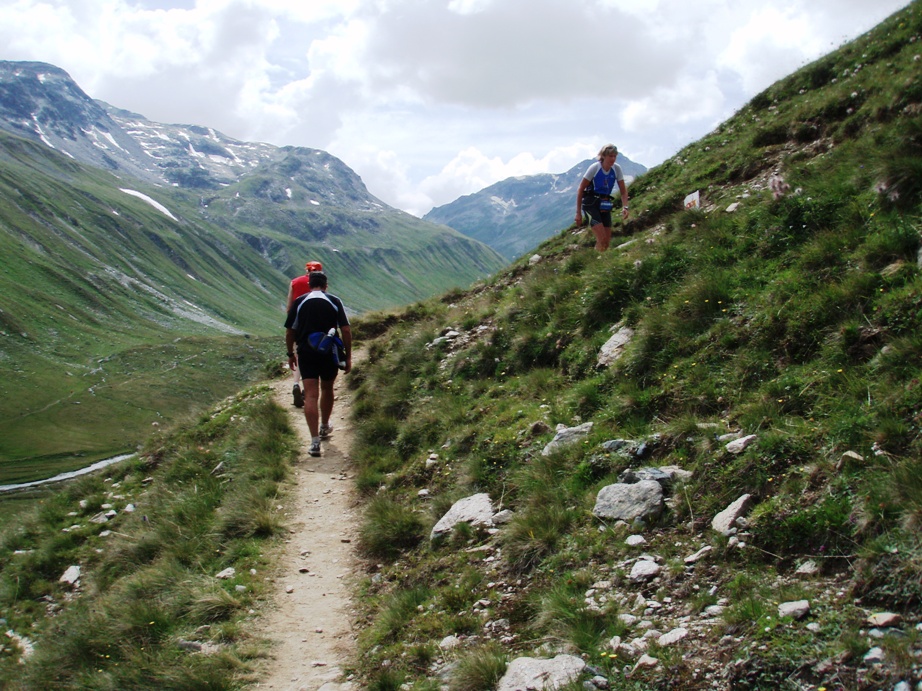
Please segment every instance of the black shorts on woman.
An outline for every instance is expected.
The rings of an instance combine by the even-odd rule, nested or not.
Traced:
[[[584,194],[581,207],[583,213],[589,217],[591,221],[590,226],[601,224],[605,228],[612,228],[612,198],[607,196],[601,196],[594,194],[588,189]],[[601,210],[600,206],[602,202],[606,202],[608,206],[608,210]]]

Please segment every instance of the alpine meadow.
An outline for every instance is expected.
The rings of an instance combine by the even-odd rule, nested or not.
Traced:
[[[534,689],[902,691],[922,688],[922,7],[916,0],[871,31],[769,87],[711,133],[635,179],[630,189],[631,218],[601,254],[589,229],[568,227],[484,280],[402,306],[364,312],[352,320],[361,362],[345,379],[352,392],[354,481],[362,500],[361,567],[353,579],[358,652],[346,671],[352,688],[376,691],[504,691]],[[207,382],[215,351],[244,353],[231,364],[251,383],[211,408],[192,410],[146,435],[137,457],[59,488],[6,498],[0,546],[0,607],[7,636],[0,647],[0,685],[12,689],[252,689],[268,649],[251,624],[264,606],[274,551],[285,539],[295,434],[262,379],[284,377],[278,352],[242,331],[265,332],[278,321],[272,301],[236,293],[230,280],[222,304],[233,331],[218,339],[191,332],[157,347],[128,331],[118,337],[131,347],[106,366],[127,373],[118,394],[130,398],[140,385],[159,392],[175,361],[192,358]],[[38,189],[57,174],[31,184],[29,207],[82,228],[99,221],[50,202]],[[284,276],[255,262],[228,265],[275,296],[284,293]],[[21,360],[17,376],[53,389],[66,379],[60,368],[45,375],[40,360]],[[16,148],[39,145],[5,140],[2,204],[8,204]],[[111,204],[105,191],[101,172],[82,177],[83,196]],[[79,304],[40,308],[43,320],[65,310],[98,313],[89,292]],[[139,223],[162,223],[162,215],[140,202],[130,210]],[[231,258],[240,237],[229,231],[214,251]],[[218,311],[214,285],[189,301]],[[4,332],[30,334],[34,325],[4,319]],[[212,220],[233,203],[225,194],[213,204]],[[206,249],[214,234],[189,234]],[[57,156],[47,166],[77,166]],[[97,348],[89,331],[82,350]]]

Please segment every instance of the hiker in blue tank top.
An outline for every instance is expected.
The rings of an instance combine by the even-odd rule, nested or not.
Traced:
[[[591,229],[596,239],[595,249],[601,252],[609,247],[612,235],[612,226],[613,192],[616,184],[620,192],[623,220],[627,219],[629,213],[627,189],[624,181],[622,169],[615,161],[617,157],[617,147],[609,143],[599,151],[598,161],[591,165],[580,182],[577,192],[577,211],[575,220],[577,227],[581,227],[585,216],[589,216]]]

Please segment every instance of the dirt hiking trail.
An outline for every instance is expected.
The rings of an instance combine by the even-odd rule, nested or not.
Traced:
[[[273,384],[277,402],[289,411],[291,423],[300,436],[301,448],[293,469],[293,489],[285,504],[285,519],[289,532],[280,555],[277,572],[273,576],[272,603],[258,625],[260,634],[274,642],[268,657],[260,667],[261,679],[252,688],[280,691],[355,691],[356,687],[342,678],[343,667],[354,655],[355,637],[351,624],[354,619],[350,590],[357,563],[355,553],[359,512],[353,485],[354,473],[350,456],[352,439],[351,404],[353,393],[348,390],[343,375],[335,383],[336,401],[331,420],[333,435],[322,443],[322,457],[310,457],[307,452],[311,439],[302,410],[291,405],[293,380],[290,376]]]

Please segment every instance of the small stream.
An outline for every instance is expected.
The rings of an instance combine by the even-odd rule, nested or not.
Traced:
[[[124,454],[102,460],[80,469],[59,474],[50,478],[25,483],[9,485],[0,485],[0,493],[19,490],[67,480],[87,474],[135,456],[135,452],[128,454]]]

